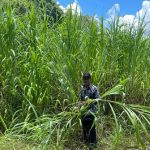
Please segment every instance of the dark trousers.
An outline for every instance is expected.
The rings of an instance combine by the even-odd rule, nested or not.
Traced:
[[[94,116],[92,115],[86,115],[88,116],[83,116],[82,119],[82,123],[83,133],[83,137],[85,142],[88,143],[96,144],[97,140],[96,142],[96,132],[94,120]]]

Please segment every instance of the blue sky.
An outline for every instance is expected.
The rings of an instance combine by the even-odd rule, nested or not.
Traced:
[[[59,6],[63,11],[65,14],[71,6],[72,11],[75,12],[77,7],[77,13],[80,14],[93,16],[94,14],[96,20],[99,21],[101,16],[104,16],[105,19],[110,21],[112,19],[119,14],[120,18],[120,20],[119,18],[120,23],[124,23],[127,25],[135,24],[134,25],[134,27],[137,29],[139,21],[141,20],[139,19],[144,17],[144,22],[149,24],[146,25],[147,32],[148,30],[150,33],[150,23],[147,22],[150,22],[150,0],[56,0],[56,1],[59,5]]]
[[[143,0],[79,0],[77,1],[82,10],[83,15],[84,14],[92,15],[96,14],[99,17],[103,15],[103,16],[107,17],[107,11],[108,13],[109,9],[111,9],[113,5],[117,3],[118,5],[119,3],[120,9],[120,15],[123,16],[127,14],[135,15],[137,11],[138,12],[141,9]],[[75,1],[73,0],[58,0],[59,3],[65,7],[68,7],[66,6],[70,3],[72,3]]]

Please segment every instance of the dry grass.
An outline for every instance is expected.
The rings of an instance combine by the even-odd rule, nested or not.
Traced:
[[[0,139],[0,150],[38,150],[37,146],[33,146],[33,145],[28,143],[25,141],[20,140],[18,139],[14,139],[9,137],[9,138],[5,136],[1,136]]]
[[[131,135],[127,137],[122,137],[122,139],[120,143],[116,146],[113,145],[112,138],[112,134],[111,136],[101,137],[99,137],[98,141],[97,148],[94,149],[96,150],[100,150],[98,149],[105,150],[138,150],[142,150],[142,148],[138,147],[136,143],[136,140],[133,135]],[[7,136],[1,136],[0,139],[0,150],[40,150],[40,148],[38,148],[38,145],[31,144],[28,142],[16,139],[5,137]],[[87,146],[81,141],[73,141],[73,136],[71,142],[73,143],[71,143],[65,147],[67,148],[62,148],[62,150],[86,150],[87,148]],[[55,149],[57,150],[57,148],[56,148],[48,147],[50,148],[46,148],[46,150],[50,150]],[[145,150],[150,150],[150,145],[147,144],[147,146]],[[78,140],[80,140],[79,138]]]

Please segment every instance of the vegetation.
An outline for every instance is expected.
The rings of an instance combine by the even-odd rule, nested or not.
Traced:
[[[46,3],[40,3],[44,6],[37,9],[37,4],[26,0],[22,2],[23,8],[27,9],[26,13],[16,13],[18,11],[14,1],[4,1],[0,6],[0,107],[0,128],[2,135],[0,139],[0,146],[4,149],[10,149],[5,141],[15,140],[21,142],[23,146],[28,143],[27,148],[40,149],[67,149],[85,148],[80,137],[82,137],[81,131],[80,112],[76,106],[79,100],[78,96],[82,82],[81,76],[84,71],[91,71],[93,83],[98,86],[102,97],[99,101],[96,124],[97,124],[98,136],[99,141],[98,145],[105,149],[121,149],[125,146],[133,146],[146,148],[150,141],[149,131],[150,123],[150,62],[150,41],[149,36],[145,36],[145,25],[143,20],[139,21],[138,28],[134,28],[134,25],[128,26],[119,23],[119,17],[106,25],[103,17],[98,23],[94,18],[82,16],[77,13],[73,14],[70,9],[61,22],[51,18],[53,15],[48,16],[47,12]],[[126,142],[128,137],[131,137],[131,142]],[[14,147],[21,149],[14,143]],[[55,20],[54,22],[48,22],[51,20]]]

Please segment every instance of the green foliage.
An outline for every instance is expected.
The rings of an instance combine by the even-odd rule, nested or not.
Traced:
[[[49,20],[47,16],[46,5],[42,5],[41,10],[37,11],[37,4],[26,1],[22,1],[23,7],[18,13],[17,7],[12,7],[12,3],[5,1],[0,7],[0,107],[0,127],[5,128],[7,134],[23,139],[32,140],[37,144],[39,144],[39,148],[47,148],[48,145],[53,145],[55,149],[64,148],[66,140],[75,132],[78,131],[80,119],[80,113],[75,107],[77,102],[81,83],[82,83],[81,76],[84,71],[90,71],[92,75],[92,82],[99,87],[101,96],[99,109],[101,116],[98,118],[103,117],[102,112],[102,105],[107,103],[111,111],[110,117],[114,123],[112,133],[114,132],[116,146],[119,141],[119,135],[123,130],[135,133],[138,142],[144,147],[145,139],[140,138],[143,133],[148,142],[149,140],[150,111],[148,105],[150,104],[149,100],[150,96],[149,90],[150,84],[150,54],[149,50],[150,42],[149,36],[144,36],[144,26],[143,22],[139,22],[138,28],[128,27],[119,24],[119,18],[110,23],[107,27],[103,18],[98,23],[94,18],[82,16],[76,13],[74,15],[70,9],[60,25],[55,17],[56,26],[50,25]],[[117,99],[110,98],[106,98],[111,95],[116,95]],[[27,13],[21,12],[26,11]]]

